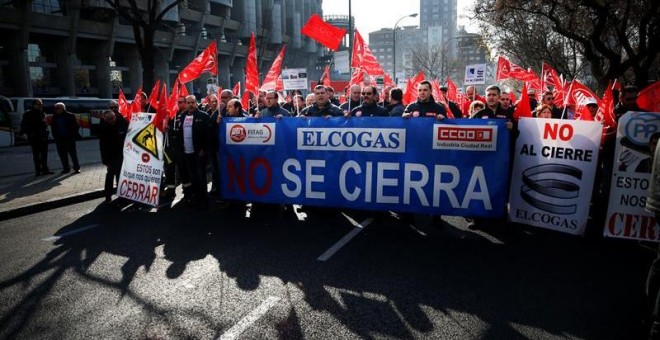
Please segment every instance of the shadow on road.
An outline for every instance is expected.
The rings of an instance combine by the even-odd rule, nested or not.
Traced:
[[[60,239],[45,257],[26,271],[0,284],[0,292],[23,290],[21,301],[15,301],[0,320],[0,338],[29,337],[29,324],[46,298],[67,272],[73,272],[81,279],[114,290],[143,307],[143,312],[156,316],[169,324],[176,336],[196,336],[187,332],[182,320],[193,318],[218,331],[227,327],[211,316],[211,312],[183,308],[174,313],[131,288],[138,270],[149,272],[156,261],[167,261],[166,278],[173,280],[181,277],[192,263],[210,255],[218,261],[217,275],[227,275],[243,291],[259,289],[263,277],[275,277],[282,281],[291,307],[286,317],[273,325],[282,339],[304,338],[295,295],[303,294],[305,303],[314,311],[329,314],[360,338],[384,337],[410,339],[419,335],[495,339],[528,338],[546,332],[556,337],[639,339],[646,332],[640,322],[644,315],[643,283],[653,254],[630,242],[582,239],[536,230],[530,231],[512,226],[475,233],[455,226],[426,227],[424,234],[410,228],[391,216],[382,215],[328,262],[314,260],[353,227],[336,209],[308,209],[306,221],[299,221],[291,211],[268,205],[254,207],[247,219],[243,205],[235,205],[224,211],[205,211],[176,207],[154,214],[143,211],[123,212],[102,204],[93,211],[60,230],[58,234],[103,221],[93,233]],[[117,279],[88,270],[104,253],[126,257]],[[442,325],[428,317],[430,309],[443,314],[442,322],[463,329],[461,334],[443,334]],[[157,260],[157,248],[161,247],[165,258]],[[479,330],[479,320],[489,326]]]

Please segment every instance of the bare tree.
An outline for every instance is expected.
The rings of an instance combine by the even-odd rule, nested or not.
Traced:
[[[487,37],[501,49],[530,65],[539,65],[545,60],[556,66],[560,72],[574,76],[578,74],[583,66],[579,60],[583,57],[588,61],[592,75],[596,78],[602,90],[610,79],[621,78],[629,81],[633,80],[639,86],[644,86],[648,83],[651,66],[657,68],[660,45],[660,3],[656,0],[614,0],[610,1],[588,0],[575,1],[553,0],[536,1],[514,0],[485,0],[476,3],[474,7],[474,17],[482,22],[482,28]]]
[[[163,6],[163,0],[105,0],[118,14],[130,22],[133,29],[136,46],[140,55],[143,69],[143,85],[145,89],[150,89],[154,83],[154,39],[157,27],[160,25],[167,12],[184,0],[172,0],[168,5]]]
[[[446,81],[448,76],[453,76],[465,66],[463,62],[453,57],[450,52],[450,48],[449,44],[446,43],[430,46],[423,44],[418,45],[411,53],[411,69],[412,73],[416,73],[422,70],[428,79],[437,79],[442,82]]]

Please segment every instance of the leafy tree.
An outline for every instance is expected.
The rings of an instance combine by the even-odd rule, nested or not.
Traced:
[[[534,65],[538,69],[544,60],[555,66],[560,72],[573,77],[579,75],[585,65],[581,61],[582,57],[588,62],[591,73],[598,82],[602,90],[610,79],[620,78],[628,82],[632,81],[642,88],[649,82],[649,70],[658,65],[658,54],[660,50],[660,2],[656,0],[579,0],[575,1],[561,0],[528,1],[522,0],[484,0],[474,4],[474,18],[480,21],[483,32],[489,40],[504,52],[519,60],[524,65]]]
[[[143,69],[143,85],[144,89],[150,89],[154,83],[154,39],[157,27],[160,25],[167,12],[184,0],[172,0],[168,5],[164,5],[164,0],[149,0],[145,1],[131,0],[105,0],[118,14],[130,22],[133,29],[137,49],[140,55]]]

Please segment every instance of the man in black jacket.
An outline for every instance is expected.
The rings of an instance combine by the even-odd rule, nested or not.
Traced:
[[[79,125],[75,115],[67,111],[64,103],[59,102],[54,105],[54,113],[52,121],[52,131],[56,144],[58,153],[62,163],[63,169],[61,173],[64,174],[69,173],[71,169],[69,165],[69,157],[70,155],[73,166],[74,174],[80,173],[80,167],[77,155],[76,145],[76,141],[81,138],[79,131]]]
[[[402,116],[403,118],[418,117],[434,117],[440,120],[446,118],[447,114],[447,110],[443,104],[434,101],[431,90],[432,86],[430,82],[426,80],[420,82],[417,89],[418,93],[418,100],[409,104],[406,108]]]
[[[311,105],[303,109],[303,110],[299,116],[306,117],[324,117],[328,118],[332,116],[343,116],[344,112],[338,107],[334,105],[328,100],[326,88],[322,85],[317,85],[314,89],[314,94],[315,102]]]
[[[347,101],[339,106],[345,113],[350,113],[353,109],[361,104],[361,87],[355,84],[350,86],[349,91],[349,97]]]
[[[403,95],[403,91],[398,88],[394,88],[390,90],[389,104],[386,108],[388,110],[390,117],[401,117],[405,109],[405,107],[402,102]]]
[[[47,163],[48,155],[48,128],[44,111],[43,110],[43,103],[41,99],[35,99],[32,104],[32,108],[23,114],[20,133],[22,134],[26,134],[31,146],[36,176],[42,175],[53,174],[53,172],[49,170]]]
[[[381,106],[377,105],[376,99],[377,90],[378,89],[374,86],[369,85],[362,88],[362,105],[358,106],[351,111],[351,116],[361,117],[359,116],[368,117],[389,117],[389,114],[387,110]]]
[[[117,115],[113,110],[108,110],[104,112],[103,117],[99,126],[99,144],[102,162],[106,166],[107,170],[104,189],[106,202],[111,202],[113,191],[113,180],[118,183],[123,161],[123,153],[124,141],[127,133],[128,123],[121,115]]]
[[[178,114],[176,121],[177,126],[176,131],[179,147],[183,152],[183,156],[185,164],[191,179],[194,198],[193,204],[201,208],[208,208],[207,192],[206,167],[210,144],[210,138],[211,122],[208,114],[198,109],[198,105],[194,95],[190,95],[185,98],[186,110]]]

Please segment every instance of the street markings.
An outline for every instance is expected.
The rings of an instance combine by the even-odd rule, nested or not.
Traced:
[[[325,262],[326,261],[358,234],[367,226],[373,221],[373,218],[368,218],[361,223],[359,223],[344,213],[341,214],[352,224],[356,227],[347,234],[340,240],[317,259],[319,261]]]
[[[239,335],[243,332],[263,316],[274,306],[282,299],[278,297],[270,296],[256,308],[247,315],[240,320],[237,324],[232,327],[219,337],[219,339],[224,340],[230,340],[237,339]]]
[[[66,232],[59,235],[56,235],[52,236],[42,239],[42,241],[48,242],[52,241],[56,241],[64,237],[70,236],[87,230],[95,228],[101,226],[98,224],[93,224],[81,228],[69,231]]]

